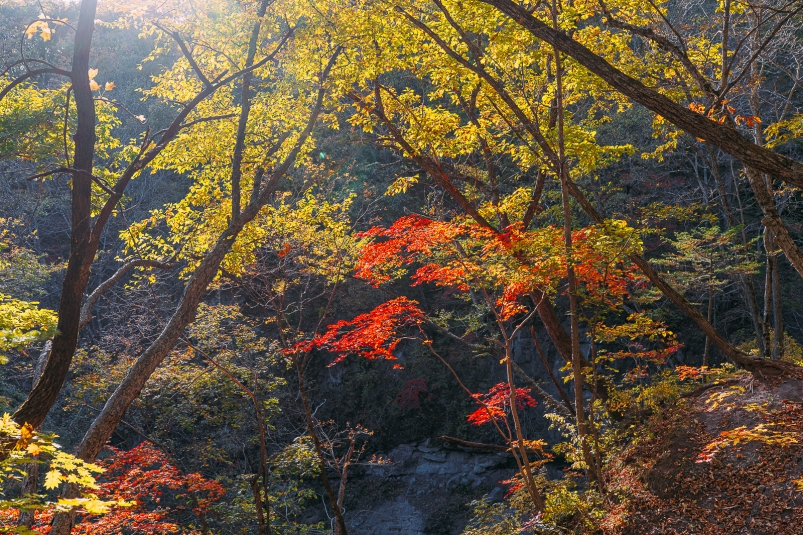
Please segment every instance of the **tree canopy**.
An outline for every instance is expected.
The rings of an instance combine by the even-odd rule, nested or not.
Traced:
[[[348,533],[372,499],[366,481],[392,464],[399,445],[435,440],[460,451],[496,452],[509,460],[504,499],[468,487],[450,528],[427,528],[426,533],[637,533],[643,523],[671,525],[674,533],[717,533],[726,523],[739,533],[793,533],[803,520],[803,472],[789,460],[800,454],[800,382],[803,378],[802,125],[803,4],[795,0],[605,0],[200,0],[6,0],[0,8],[0,406],[0,531],[25,533]],[[746,473],[762,464],[775,466],[771,493],[787,496],[783,515],[755,508],[720,458]],[[679,463],[709,466],[711,485],[704,490],[671,479],[660,458],[691,447]],[[717,513],[712,517],[695,495],[707,492]]]

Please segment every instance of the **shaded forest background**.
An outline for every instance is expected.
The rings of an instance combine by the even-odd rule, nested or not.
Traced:
[[[473,518],[469,533],[504,533],[558,526],[577,533],[618,532],[604,523],[626,499],[615,498],[617,453],[644,429],[630,430],[660,413],[671,420],[683,393],[712,382],[795,374],[803,362],[803,280],[793,264],[803,228],[799,182],[749,170],[728,150],[657,117],[483,2],[312,3],[287,1],[100,5],[88,57],[96,136],[86,184],[91,218],[98,218],[129,167],[155,146],[184,109],[183,128],[147,166],[133,171],[100,234],[80,303],[88,303],[63,386],[37,429],[58,435],[62,448],[92,463],[102,446],[108,474],[127,474],[103,490],[102,497],[137,502],[104,515],[30,515],[28,527],[62,521],[93,533],[145,529],[224,533],[345,533],[335,509],[358,510],[376,491],[362,476],[395,447],[445,436],[480,445],[512,448],[517,461],[536,450],[532,468],[511,462],[511,496],[498,505],[465,488],[450,533]],[[527,5],[548,25],[559,12],[564,30],[627,73],[722,127],[801,162],[801,14],[796,2],[634,2]],[[74,219],[80,143],[79,89],[55,72],[45,72],[10,90],[0,102],[0,291],[6,304],[16,299],[59,312],[67,263],[76,249]],[[78,24],[82,3],[5,1],[0,10],[4,86],[32,69],[25,56],[65,68],[75,62],[76,34],[58,21]],[[219,239],[253,206],[255,215],[213,266],[186,324],[178,326],[159,363],[114,421],[103,420],[107,403],[143,354],[162,342]],[[0,373],[0,413],[33,406],[29,395],[44,367],[56,328],[52,317],[21,343],[9,343]],[[633,255],[645,258],[721,336],[719,346],[637,270]],[[325,336],[350,332],[360,314],[394,331],[354,346]],[[784,246],[751,186],[751,171],[767,191],[792,245]],[[569,287],[562,243],[566,221],[573,236],[579,287]],[[152,468],[166,495],[162,504],[144,480],[125,479],[136,466]],[[744,48],[722,52],[722,17],[732,17],[732,42]],[[404,298],[417,305],[377,317],[376,306]],[[543,464],[551,457],[575,476],[552,480]],[[554,305],[558,324],[545,323],[535,291]],[[602,216],[599,222],[567,190],[571,181]],[[474,426],[470,416],[495,403],[500,414]],[[503,364],[516,358],[541,364],[514,374]],[[398,264],[376,245],[399,241]],[[424,264],[443,268],[430,278],[415,270]],[[247,71],[218,89],[214,84],[239,69]],[[785,447],[759,434],[753,440],[775,449]],[[492,248],[504,238],[515,242],[507,253]],[[187,103],[207,89],[211,94],[191,109]],[[8,483],[7,497],[20,494],[19,485]],[[489,420],[508,424],[506,437]],[[525,390],[509,400],[512,383]],[[252,75],[247,68],[271,55]],[[563,328],[563,350],[554,334]],[[65,485],[62,496],[79,495]]]

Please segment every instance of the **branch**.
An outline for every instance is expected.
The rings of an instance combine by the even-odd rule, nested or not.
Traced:
[[[385,114],[380,92],[381,85],[375,80],[374,92],[376,105],[371,107],[358,93],[352,91],[347,95],[359,106],[365,108],[379,119],[388,129],[396,142],[408,156],[421,167],[459,203],[463,209],[483,227],[494,230],[493,226],[489,223],[455,186],[447,176],[438,162],[431,158],[426,157],[417,152],[407,141],[401,133]]]
[[[797,9],[789,13],[764,40],[755,52],[749,59],[742,70],[740,74],[731,81],[724,90],[726,92],[735,86],[748,72],[751,64],[756,60],[786,23],[795,15],[803,11],[803,2]],[[730,69],[736,58],[735,51],[728,65]],[[723,94],[722,89],[720,92]]]
[[[438,439],[448,444],[452,444],[474,450],[487,452],[510,453],[512,448],[505,446],[473,442],[453,437],[445,436],[439,436]],[[528,452],[539,454],[542,453],[528,448]]]
[[[102,189],[107,193],[111,195],[115,195],[115,192],[99,177],[93,174],[86,173],[85,171],[66,167],[60,167],[55,169],[37,174],[27,177],[27,180],[34,180],[43,178],[55,174],[61,173],[74,175],[79,174],[89,174],[90,178]]]
[[[536,214],[539,205],[546,179],[546,172],[539,168],[538,172],[536,182],[531,200],[523,217],[522,221],[523,229],[526,231]]]
[[[26,180],[35,180],[39,179],[56,174],[63,173],[67,174],[71,174],[77,170],[65,167],[60,167],[55,169],[48,171],[40,173],[27,177]]]
[[[203,73],[186,45],[178,32],[174,31],[168,30],[156,22],[152,22],[152,24],[173,38],[177,43],[183,54],[188,61],[191,67],[202,83],[207,87],[211,87],[212,83]]]
[[[228,113],[230,114],[225,114],[201,118],[185,123],[181,124],[179,128],[183,130],[184,129],[189,128],[197,124],[209,122],[231,118],[236,117],[236,113]],[[156,132],[153,137],[159,136],[166,132],[167,128],[161,130]]]
[[[153,260],[139,259],[131,260],[122,265],[112,276],[103,282],[90,294],[81,310],[79,328],[82,329],[92,320],[91,312],[94,306],[103,293],[110,288],[126,275],[129,271],[135,267],[148,267],[162,269],[172,269],[175,264],[161,262]]]
[[[70,72],[56,68],[47,68],[43,69],[38,69],[26,72],[15,79],[0,91],[0,101],[12,90],[17,86],[29,79],[41,74],[54,74],[64,76],[70,78],[72,76]]]
[[[606,23],[615,28],[628,31],[652,41],[664,50],[672,55],[678,60],[695,82],[699,89],[704,92],[709,99],[714,103],[718,100],[719,96],[711,83],[700,72],[684,51],[665,37],[657,33],[651,28],[645,28],[619,21],[612,16],[604,2],[605,1],[599,0],[604,14]]]
[[[559,403],[547,392],[516,363],[511,360],[510,363],[515,374],[524,381],[527,386],[537,393],[549,408],[558,412],[562,415],[568,417],[573,417],[573,408],[571,405],[565,406],[563,404]]]
[[[7,65],[6,69],[1,73],[0,72],[0,77],[7,75],[13,68],[19,65],[24,65],[27,63],[36,63],[40,64],[45,65],[50,68],[56,70],[60,70],[58,67],[44,60],[29,58],[18,60]]]
[[[511,0],[479,0],[495,7],[506,14],[537,38],[550,44],[602,79],[620,93],[666,119],[679,128],[699,138],[710,142],[735,158],[741,160],[745,165],[799,187],[803,188],[803,163],[769,150],[750,141],[733,129],[694,112],[624,73],[593,52],[564,33],[548,26],[534,17],[521,6]]]
[[[511,96],[505,89],[501,82],[494,77],[481,65],[472,63],[456,51],[443,39],[428,26],[405,11],[401,7],[397,7],[397,11],[401,13],[406,19],[432,39],[447,55],[472,72],[487,83],[505,103],[514,114],[523,127],[534,139],[555,170],[560,169],[560,160],[541,132],[526,115]],[[448,15],[447,19],[450,23],[461,36],[465,36],[464,30]],[[468,37],[463,37],[463,41],[467,43],[469,47],[475,48]]]
[[[325,67],[319,78],[320,85],[316,101],[304,130],[300,134],[289,154],[285,158],[282,164],[274,171],[269,179],[257,196],[257,202],[253,205],[249,205],[248,210],[259,209],[266,204],[270,195],[273,191],[280,178],[287,172],[295,161],[303,146],[311,134],[323,107],[324,100],[327,90],[323,83],[328,79],[330,73],[343,49],[342,47],[338,46]]]

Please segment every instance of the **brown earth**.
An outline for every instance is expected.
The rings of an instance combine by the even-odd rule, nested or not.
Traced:
[[[746,375],[733,384],[712,387],[681,403],[660,420],[651,421],[647,428],[646,438],[628,447],[611,472],[609,487],[619,493],[620,505],[612,507],[605,531],[623,535],[672,534],[695,535],[803,535],[803,380],[789,380],[774,384],[760,383]]]

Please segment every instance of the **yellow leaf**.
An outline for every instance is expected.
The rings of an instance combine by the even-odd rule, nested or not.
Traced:
[[[28,38],[31,39],[34,37],[37,32],[40,25],[40,23],[36,22],[30,25],[29,25],[25,32]]]
[[[27,441],[33,438],[33,428],[28,424],[26,424],[21,427],[20,432],[20,436],[21,440]]]
[[[90,88],[92,91],[96,91],[100,89],[100,85],[94,80],[90,80]]]
[[[31,455],[35,456],[42,452],[41,448],[38,445],[34,444],[29,444],[26,451]]]
[[[44,487],[49,490],[55,489],[59,486],[61,482],[62,476],[61,472],[57,470],[52,470],[47,473],[45,478]]]
[[[98,69],[89,69],[88,74],[89,79],[92,80],[96,77],[98,73]]]
[[[114,82],[106,82],[104,88],[107,91],[113,90],[115,87],[115,86]]]

